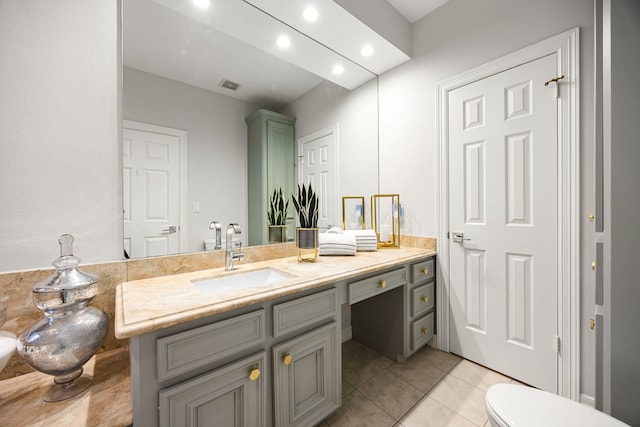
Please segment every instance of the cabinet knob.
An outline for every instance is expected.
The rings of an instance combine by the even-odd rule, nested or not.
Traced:
[[[429,301],[429,297],[427,296],[423,296],[425,297],[422,297],[423,302],[426,303]]]
[[[260,370],[257,368],[251,370],[249,377],[251,381],[256,381],[260,376]]]
[[[422,271],[424,275],[427,275],[429,272],[430,271],[426,268],[425,267]]]
[[[590,329],[593,330],[595,329],[596,323],[595,325],[595,321],[594,319],[590,319]]]
[[[423,330],[422,331],[423,335],[428,335],[429,333],[429,329],[425,327],[421,329]]]
[[[381,282],[380,280],[380,287],[382,288],[386,288],[387,284],[386,280],[382,280]]]
[[[283,357],[283,362],[285,366],[286,366],[290,365],[293,361],[293,359],[292,355],[288,354]]]

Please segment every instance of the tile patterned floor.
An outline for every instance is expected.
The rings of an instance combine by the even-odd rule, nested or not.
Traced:
[[[484,404],[485,391],[493,384],[512,382],[509,378],[455,355],[425,347],[403,364],[396,363],[354,340],[343,343],[343,406],[318,426],[355,427],[489,427],[489,423]]]

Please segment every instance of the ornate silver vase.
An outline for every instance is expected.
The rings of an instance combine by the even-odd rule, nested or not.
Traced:
[[[44,312],[45,317],[27,329],[19,336],[17,348],[20,357],[31,367],[41,372],[54,376],[54,384],[43,396],[43,401],[52,402],[65,400],[82,392],[91,385],[93,377],[82,377],[83,366],[97,351],[107,335],[109,320],[105,313],[88,305],[97,293],[97,277],[76,269],[81,259],[72,255],[73,236],[66,234],[60,237],[61,256],[52,263],[58,269],[53,275],[33,286],[33,301],[37,308]]]

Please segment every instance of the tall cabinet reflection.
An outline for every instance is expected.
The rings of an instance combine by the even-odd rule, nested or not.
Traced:
[[[295,118],[263,109],[261,109],[246,118],[248,139],[248,213],[249,245],[262,245],[268,243],[268,225],[267,212],[269,197],[275,189],[282,189],[285,200],[289,199],[294,190],[295,181],[294,174],[295,156],[294,133]],[[292,214],[287,216],[286,240],[293,240],[295,228]]]

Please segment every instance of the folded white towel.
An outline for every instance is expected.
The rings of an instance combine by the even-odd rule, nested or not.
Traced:
[[[344,234],[340,228],[334,227],[326,232],[318,234],[319,246],[318,244],[319,255],[355,255],[357,248],[355,236]]]
[[[374,229],[366,229],[364,230],[344,230],[344,234],[351,235],[355,236],[356,241],[357,251],[377,251],[377,237]]]

